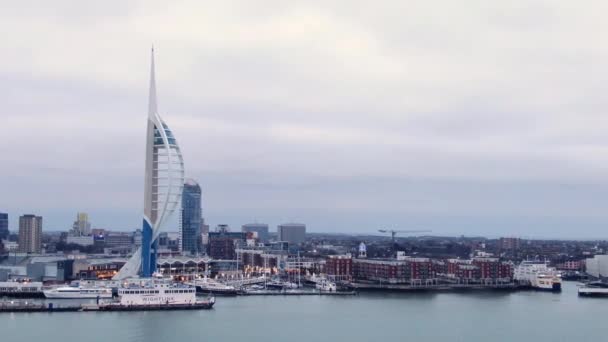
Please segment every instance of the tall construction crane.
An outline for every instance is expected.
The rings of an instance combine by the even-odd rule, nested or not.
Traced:
[[[398,233],[424,233],[433,232],[430,230],[395,230],[381,229],[377,231],[383,233],[391,233],[392,242],[395,243],[395,235]]]

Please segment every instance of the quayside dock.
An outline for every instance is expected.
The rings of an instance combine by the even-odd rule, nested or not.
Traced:
[[[0,313],[31,312],[76,312],[81,310],[81,305],[67,305],[55,306],[51,303],[45,304],[41,303],[25,302],[0,302]]]
[[[355,290],[366,291],[364,290],[373,291],[402,291],[406,292],[411,291],[411,292],[420,291],[451,291],[455,292],[460,291],[474,291],[489,290],[514,291],[524,289],[525,287],[513,283],[499,284],[439,284],[417,285],[395,284],[360,283],[350,283],[349,286]]]
[[[44,304],[40,303],[17,302],[0,303],[0,313],[41,312],[100,312],[123,311],[166,311],[189,310],[207,310],[212,309],[214,302],[199,302],[191,304],[178,304],[138,305],[122,305],[113,303],[107,304],[93,304],[65,305],[57,306],[52,303]]]
[[[247,291],[239,292],[238,295],[247,296],[304,296],[349,296],[357,295],[357,291],[335,291],[331,292],[321,291],[303,291],[295,290],[283,291],[261,290],[254,291]]]

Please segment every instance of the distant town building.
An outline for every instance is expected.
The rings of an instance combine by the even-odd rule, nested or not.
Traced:
[[[6,240],[3,240],[3,243],[5,252],[18,252],[19,248],[18,242]]]
[[[250,223],[248,224],[244,224],[242,227],[242,232],[249,233],[256,233],[258,241],[263,242],[268,242],[269,238],[269,228],[268,224],[258,223]]]
[[[221,224],[217,227],[215,232],[209,232],[208,254],[211,258],[215,259],[232,260],[236,258],[236,249],[245,243],[246,233],[240,232],[230,232],[229,226]]]
[[[361,242],[358,249],[358,258],[367,258],[367,248],[364,242]]]
[[[0,240],[4,240],[8,239],[9,235],[9,223],[8,214],[6,213],[0,213]]]
[[[580,271],[584,270],[585,266],[585,260],[570,260],[562,263],[557,264],[556,267],[558,270],[573,271]]]
[[[19,217],[19,235],[18,239],[19,247],[18,251],[22,253],[41,253],[42,249],[42,217],[30,214],[27,214]]]
[[[208,239],[209,229],[209,225],[208,225],[203,222],[201,225],[201,235],[202,243],[204,246],[208,245]]]
[[[133,244],[133,239],[132,234],[125,232],[107,232],[104,238],[104,242],[105,247],[110,248],[130,248]]]
[[[279,241],[285,241],[292,245],[298,245],[305,242],[306,236],[306,228],[305,224],[293,223],[280,224],[277,228],[278,238]]]
[[[515,251],[519,250],[521,241],[519,238],[511,237],[501,237],[499,241],[499,246],[501,250],[511,251]]]
[[[75,244],[83,246],[89,246],[94,244],[94,236],[92,235],[82,235],[80,236],[68,235],[66,242],[69,244]]]
[[[91,235],[91,223],[90,225],[88,214],[83,212],[78,212],[77,215],[76,220],[73,224],[72,230],[71,231],[71,235],[74,236],[86,236]]]
[[[182,252],[197,255],[201,251],[202,245],[201,227],[203,223],[202,215],[201,194],[201,188],[193,179],[186,180],[182,193],[180,229],[181,237],[181,248]]]
[[[143,233],[142,229],[136,229],[133,233],[132,235],[131,242],[135,248],[142,246],[143,240]]]

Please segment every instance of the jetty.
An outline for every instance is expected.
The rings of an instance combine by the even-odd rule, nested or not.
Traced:
[[[238,295],[247,296],[311,296],[350,296],[357,295],[357,291],[321,291],[299,290],[285,290],[281,291],[273,290],[248,290],[239,292]]]
[[[411,291],[413,292],[418,291],[462,291],[485,290],[495,290],[512,291],[524,289],[525,287],[515,283],[491,284],[416,284],[387,284],[369,283],[351,282],[348,287],[358,290],[365,291],[363,290],[374,291],[402,291],[406,292]]]
[[[165,311],[188,310],[207,310],[212,309],[215,301],[199,301],[189,304],[162,304],[140,305],[123,305],[115,302],[109,303],[90,304],[56,305],[53,303],[27,302],[19,302],[12,301],[8,302],[0,302],[0,313],[7,313],[46,312],[50,313],[55,312],[100,312],[123,311]]]

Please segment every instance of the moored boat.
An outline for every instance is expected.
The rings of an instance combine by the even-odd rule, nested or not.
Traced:
[[[209,297],[203,300],[196,299],[196,287],[183,284],[165,281],[150,279],[148,280],[143,280],[138,284],[129,284],[118,289],[118,300],[109,302],[103,302],[93,307],[84,310],[120,311],[161,310],[182,310],[211,309],[215,303],[215,297]]]
[[[190,282],[186,282],[187,285],[195,287],[197,293],[206,294],[210,294],[224,296],[236,296],[238,292],[236,288],[233,286],[220,283],[205,276],[204,278],[200,279],[196,279]]]
[[[553,268],[547,266],[546,262],[530,261],[523,261],[520,265],[516,267],[514,274],[514,279],[522,285],[528,285],[534,289],[558,292],[561,291],[561,274]]]
[[[54,287],[43,290],[44,296],[49,299],[96,299],[98,298],[103,299],[112,298],[112,289],[103,287],[89,287],[62,286],[58,287]]]
[[[608,297],[608,284],[600,281],[592,282],[583,285],[578,288],[578,296],[599,297]]]
[[[333,282],[330,281],[326,279],[316,283],[316,289],[326,292],[335,292],[337,289],[337,285]]]

